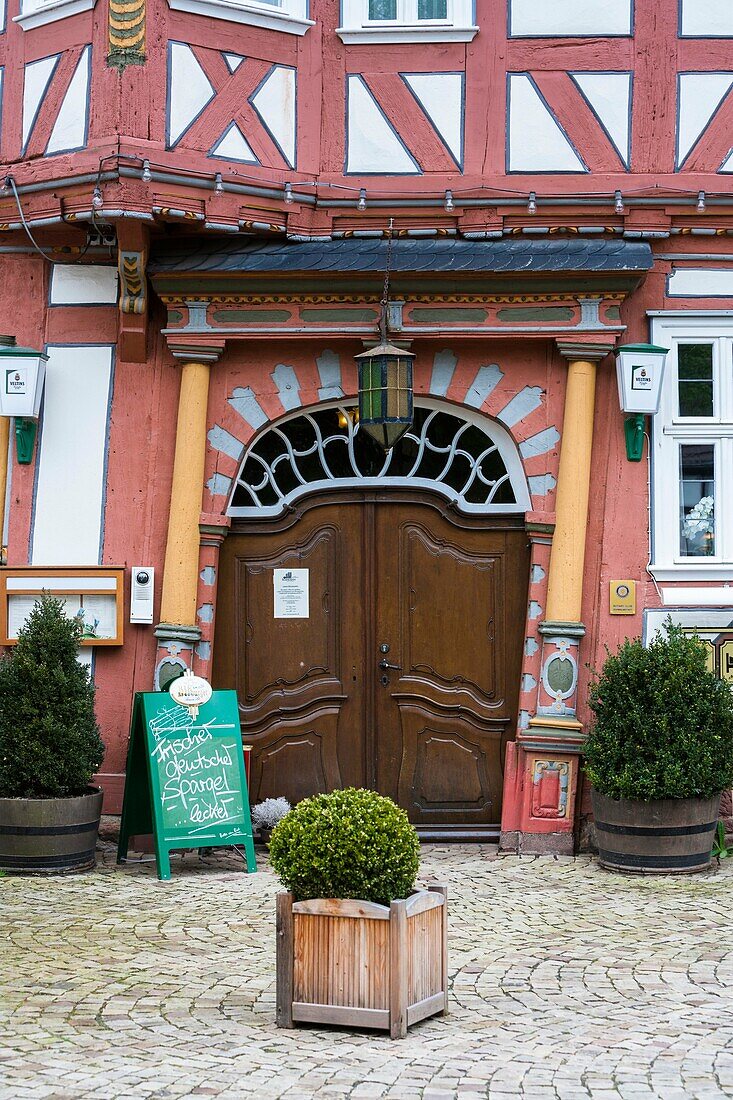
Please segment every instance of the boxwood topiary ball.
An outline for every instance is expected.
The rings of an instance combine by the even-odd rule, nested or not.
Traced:
[[[419,839],[405,812],[390,799],[370,790],[348,788],[303,800],[278,823],[272,834],[269,853],[271,864],[285,887],[300,901],[316,898],[360,899],[383,904],[406,897],[413,888],[419,866]]]

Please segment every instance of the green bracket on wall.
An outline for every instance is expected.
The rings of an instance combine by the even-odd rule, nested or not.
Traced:
[[[18,464],[23,465],[29,465],[32,461],[36,434],[37,424],[35,420],[24,417],[15,417],[16,453]]]
[[[640,462],[643,455],[644,440],[645,418],[644,414],[639,413],[626,418],[625,423],[626,454],[629,461]]]

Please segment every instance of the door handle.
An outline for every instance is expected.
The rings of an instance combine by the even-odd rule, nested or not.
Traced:
[[[395,664],[389,663],[386,659],[382,659],[379,663],[379,668],[382,670],[402,670],[402,666]]]

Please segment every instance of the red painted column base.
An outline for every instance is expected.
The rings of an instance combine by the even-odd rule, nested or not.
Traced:
[[[505,763],[504,801],[499,851],[504,854],[573,854],[580,755],[583,739],[579,722],[563,723],[562,730],[550,719],[534,718],[530,728],[520,733],[516,741],[508,744]]]

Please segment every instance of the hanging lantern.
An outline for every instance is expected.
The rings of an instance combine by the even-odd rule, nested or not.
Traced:
[[[0,335],[0,416],[15,418],[16,453],[19,464],[31,464],[36,432],[45,377],[45,368],[49,357],[45,353],[29,348],[16,346],[15,337]]]
[[[359,372],[359,431],[365,431],[386,450],[390,449],[410,427],[413,417],[413,353],[383,341],[379,345],[356,356]]]

